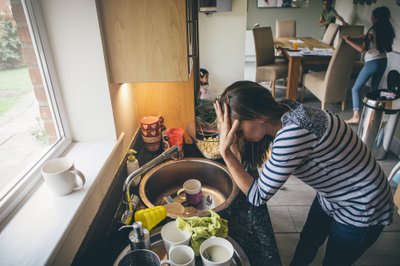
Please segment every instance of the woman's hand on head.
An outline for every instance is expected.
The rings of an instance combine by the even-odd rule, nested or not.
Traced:
[[[220,134],[219,149],[220,154],[224,158],[227,153],[232,151],[230,149],[235,140],[236,136],[236,132],[239,128],[240,123],[239,120],[235,120],[231,125],[228,109],[229,107],[227,103],[224,103],[224,108],[225,112],[223,112],[221,105],[217,100],[214,104],[214,107],[216,111],[218,122],[218,126]]]

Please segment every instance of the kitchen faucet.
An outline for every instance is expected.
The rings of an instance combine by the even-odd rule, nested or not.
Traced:
[[[135,177],[149,170],[155,166],[159,164],[168,159],[177,152],[178,152],[179,149],[180,148],[176,145],[168,149],[160,155],[155,158],[136,170],[129,175],[126,179],[123,186],[123,191],[130,187],[131,183]]]

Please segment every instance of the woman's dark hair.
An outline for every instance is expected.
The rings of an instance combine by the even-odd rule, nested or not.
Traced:
[[[238,81],[227,87],[221,96],[220,102],[222,107],[224,107],[223,103],[227,103],[229,107],[228,111],[232,122],[237,118],[239,121],[257,119],[267,119],[271,121],[275,121],[280,120],[283,114],[289,110],[287,106],[276,101],[268,90],[257,83],[249,81]],[[254,168],[263,164],[270,148],[270,145],[273,140],[273,136],[266,136],[258,142],[247,141],[239,132],[237,135],[237,144],[239,153],[242,163],[245,167],[250,166]]]
[[[205,69],[203,68],[200,68],[200,76],[203,77],[208,74],[210,73]]]
[[[376,21],[373,26],[372,26],[375,32],[376,38],[377,49],[382,53],[387,52],[392,52],[392,45],[395,37],[395,33],[392,25],[390,21],[390,10],[386,6],[382,6],[377,8],[373,10],[372,15]]]

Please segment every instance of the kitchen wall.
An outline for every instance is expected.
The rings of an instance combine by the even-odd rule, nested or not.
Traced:
[[[57,71],[58,81],[64,101],[69,122],[74,140],[78,141],[95,140],[117,140],[116,135],[106,71],[96,8],[94,0],[88,1],[73,0],[69,1],[63,1],[41,0],[42,6],[50,43],[54,59],[55,68]],[[58,83],[54,79],[52,83]]]
[[[257,0],[248,0],[248,11],[246,27],[249,31],[255,23],[259,23],[262,26],[271,26],[272,28],[273,34],[275,34],[275,21],[278,19],[295,19],[297,22],[296,28],[297,36],[308,36],[316,38],[320,38],[323,33],[323,29],[319,25],[319,19],[322,9],[322,5],[320,0],[313,0],[309,1],[309,7],[295,8],[257,8],[256,6]],[[349,2],[349,0],[343,0]]]
[[[374,9],[380,6],[386,6],[390,9],[392,18],[392,23],[395,29],[396,37],[393,48],[394,52],[388,54],[388,64],[387,69],[382,79],[380,87],[382,88],[386,88],[386,79],[388,71],[395,69],[400,72],[400,6],[396,4],[396,1],[392,0],[379,0],[376,4],[368,5],[353,5],[352,1],[344,0],[337,0],[335,7],[338,12],[348,23],[352,24],[357,25],[357,24],[364,25],[366,30],[372,25],[370,20],[372,12]],[[398,125],[395,135],[395,137],[392,142],[392,149],[396,154],[400,155],[400,125]]]
[[[200,67],[206,68],[210,74],[209,82],[212,89],[221,92],[229,85],[236,81],[244,79],[245,38],[246,26],[246,15],[247,1],[241,0],[233,0],[232,12],[226,12],[214,13],[210,15],[199,14],[199,39]]]

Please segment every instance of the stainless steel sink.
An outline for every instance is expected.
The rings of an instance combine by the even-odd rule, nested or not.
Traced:
[[[183,216],[191,216],[195,215],[200,216],[206,215],[209,208],[217,212],[227,208],[232,202],[238,194],[238,188],[232,179],[226,167],[217,162],[206,159],[194,158],[187,158],[177,161],[169,161],[159,165],[150,170],[142,179],[139,190],[140,195],[143,202],[148,207],[166,204],[162,197],[170,196],[176,201],[184,206],[184,212],[179,215],[168,213],[170,217]],[[188,205],[176,192],[181,188],[184,182],[189,179],[198,179],[202,184],[203,201],[199,205],[193,206]]]

